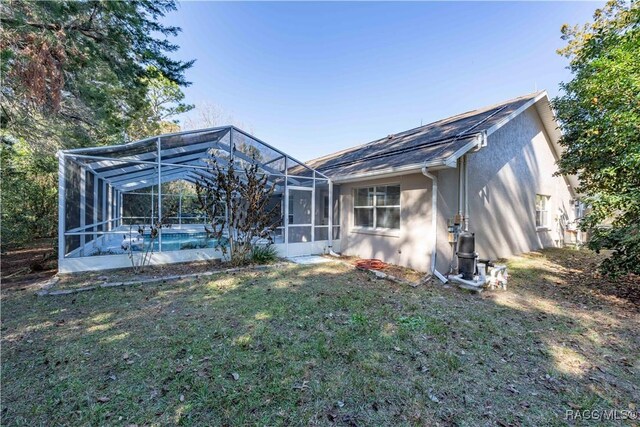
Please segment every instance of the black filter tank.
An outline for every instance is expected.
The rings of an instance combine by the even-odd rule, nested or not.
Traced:
[[[475,252],[475,238],[474,234],[467,231],[465,231],[459,234],[457,250],[458,262],[458,269],[461,274],[463,279],[468,280],[473,280],[476,265],[475,264],[477,255]]]

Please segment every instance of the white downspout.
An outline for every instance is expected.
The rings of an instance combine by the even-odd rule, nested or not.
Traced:
[[[467,156],[465,155],[462,157],[464,166],[464,231],[469,231],[469,213],[468,192],[468,175],[467,170],[468,172]]]
[[[431,257],[431,273],[439,279],[442,283],[446,283],[449,281],[443,275],[436,270],[437,250],[437,200],[438,196],[437,177],[429,172],[426,164],[422,169],[423,175],[432,180],[432,221],[433,243],[433,247]]]

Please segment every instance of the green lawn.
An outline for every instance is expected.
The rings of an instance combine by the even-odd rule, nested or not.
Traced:
[[[618,295],[614,285],[600,286],[604,282],[590,271],[594,256],[587,252],[553,250],[514,259],[510,263],[511,281],[507,292],[493,291],[477,295],[435,284],[414,288],[376,279],[337,263],[222,275],[196,280],[92,291],[73,295],[36,297],[34,288],[2,290],[2,425],[378,425],[564,425],[566,409],[629,409],[640,403],[640,317],[636,300]]]

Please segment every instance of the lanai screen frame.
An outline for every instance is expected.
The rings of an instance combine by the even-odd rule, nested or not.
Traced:
[[[162,183],[180,180],[196,183],[197,175],[210,176],[210,166],[205,163],[205,158],[213,156],[224,161],[245,163],[255,161],[241,150],[252,147],[257,150],[264,148],[265,152],[273,153],[278,157],[257,162],[260,170],[271,178],[282,180],[283,228],[285,249],[280,251],[282,255],[289,256],[289,236],[290,226],[297,226],[289,223],[289,190],[296,187],[289,182],[295,180],[311,180],[311,245],[315,242],[316,228],[328,227],[326,245],[331,250],[335,234],[339,236],[339,221],[334,221],[334,213],[339,213],[339,196],[334,202],[334,184],[329,177],[265,142],[234,126],[222,126],[160,135],[120,145],[62,150],[58,151],[59,167],[59,227],[58,244],[59,262],[62,267],[69,258],[95,258],[83,253],[86,245],[104,235],[117,233],[112,231],[122,224],[123,194],[157,185],[155,217],[151,221],[162,219]],[[316,224],[316,185],[325,182],[328,186],[328,225]],[[69,196],[79,195],[78,212],[79,220],[75,227],[68,227],[68,213],[76,212]],[[68,240],[78,240],[78,248],[67,250]],[[272,168],[268,164],[279,164],[280,159],[284,163],[280,171]],[[162,229],[160,229],[158,251],[162,253]],[[238,140],[250,142],[242,148],[238,148]],[[79,175],[79,183],[74,183],[74,174]],[[79,250],[80,256],[75,256],[73,252]],[[220,143],[228,137],[228,144]],[[225,157],[220,157],[214,153],[222,153]],[[70,271],[83,271],[74,267]],[[103,268],[114,268],[106,264]],[[105,255],[113,258],[119,255]]]

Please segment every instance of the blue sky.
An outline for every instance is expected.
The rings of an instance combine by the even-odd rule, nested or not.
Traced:
[[[564,44],[560,38],[560,25],[588,22],[601,2],[449,3],[240,3],[181,2],[178,11],[166,17],[166,23],[180,26],[184,30],[175,41],[182,47],[176,57],[198,60],[186,76],[193,84],[184,90],[188,102],[199,105],[205,102],[218,105],[262,139],[302,161],[411,128],[448,116],[545,88],[552,96],[557,94],[559,82],[568,80],[567,60],[554,52]]]

